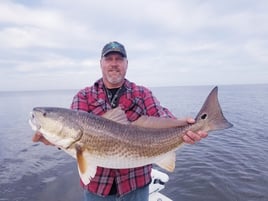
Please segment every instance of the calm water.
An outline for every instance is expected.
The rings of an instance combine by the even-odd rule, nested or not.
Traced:
[[[170,179],[162,193],[177,201],[268,201],[268,92],[268,85],[245,85],[243,86],[219,86],[219,99],[225,115],[228,120],[234,124],[233,128],[222,131],[212,132],[209,137],[194,145],[186,145],[177,152],[176,168],[174,173],[169,173]],[[82,196],[75,161],[62,151],[38,143],[34,144],[31,140],[33,132],[28,124],[29,113],[34,106],[48,106],[69,107],[73,96],[76,91],[72,90],[62,91],[22,92],[0,92],[0,197],[0,201],[30,201],[68,201],[81,200]],[[170,109],[177,117],[195,116],[212,87],[176,87],[156,88],[152,89],[162,104]]]

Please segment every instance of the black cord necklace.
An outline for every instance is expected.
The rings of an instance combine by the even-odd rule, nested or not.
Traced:
[[[114,108],[118,106],[119,97],[119,94],[121,90],[122,87],[118,88],[115,88],[109,89],[105,87],[106,93],[108,97],[108,99],[113,109]]]

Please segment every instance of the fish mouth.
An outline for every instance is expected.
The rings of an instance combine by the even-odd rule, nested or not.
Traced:
[[[41,126],[41,125],[38,124],[36,120],[35,116],[33,112],[31,112],[30,115],[29,123],[31,127],[34,131],[36,131],[40,130]]]

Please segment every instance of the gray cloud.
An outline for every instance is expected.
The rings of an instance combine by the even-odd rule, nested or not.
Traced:
[[[152,86],[173,85],[234,84],[267,83],[268,79],[268,40],[267,15],[268,2],[263,0],[255,1],[244,0],[230,1],[200,1],[196,0],[184,1],[169,0],[129,1],[113,0],[108,2],[103,0],[95,1],[77,0],[75,4],[72,0],[15,1],[3,0],[0,3],[0,65],[0,90],[52,89],[57,88],[80,88],[90,84],[100,77],[99,63],[100,51],[104,44],[112,40],[117,40],[125,44],[129,57],[129,65],[128,78],[141,84]]]

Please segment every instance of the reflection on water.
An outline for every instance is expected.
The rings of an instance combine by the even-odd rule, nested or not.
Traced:
[[[186,145],[177,151],[176,169],[174,173],[169,173],[170,179],[162,193],[175,200],[186,201],[198,201],[202,200],[211,201],[233,201],[256,200],[264,201],[268,200],[268,193],[267,189],[268,183],[268,105],[268,85],[252,85],[250,86],[219,86],[219,99],[227,119],[234,124],[233,128],[227,130],[214,132],[207,138],[195,145]],[[69,201],[82,199],[82,191],[79,186],[77,168],[74,160],[62,151],[57,150],[56,148],[32,143],[31,139],[33,132],[27,122],[30,110],[36,106],[48,106],[69,107],[75,91],[65,91],[27,92],[1,92],[0,101],[0,137],[0,200],[15,200],[24,201],[28,200],[43,201],[48,200]],[[212,87],[169,87],[153,89],[155,96],[177,116],[195,116]]]

